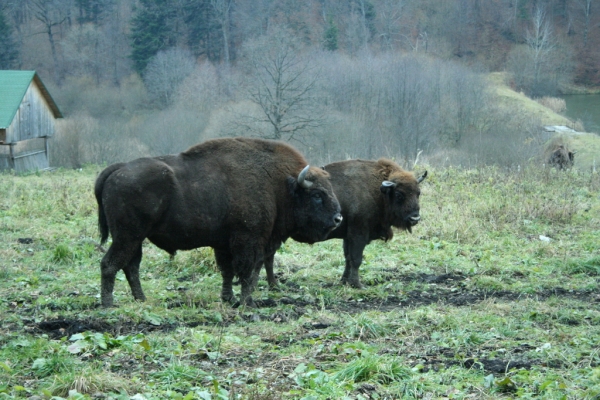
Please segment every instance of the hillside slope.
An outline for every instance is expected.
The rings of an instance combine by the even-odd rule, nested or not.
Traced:
[[[489,75],[489,80],[498,97],[500,106],[504,106],[519,110],[530,115],[533,118],[540,121],[543,126],[547,126],[562,125],[577,130],[577,124],[566,117],[544,106],[522,93],[517,92],[510,88],[506,83],[506,78],[504,73],[495,72]],[[573,133],[558,133],[548,140],[549,144],[558,141],[565,143],[568,148],[576,152],[575,163],[575,168],[583,171],[598,168],[600,161],[600,137],[597,133],[579,132]]]

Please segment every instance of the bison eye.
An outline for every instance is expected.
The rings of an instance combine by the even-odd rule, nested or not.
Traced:
[[[317,203],[320,204],[323,202],[322,194],[319,192],[313,192],[311,195],[312,200]]]
[[[404,201],[405,196],[404,193],[397,191],[395,194],[395,196],[398,202],[400,202]]]

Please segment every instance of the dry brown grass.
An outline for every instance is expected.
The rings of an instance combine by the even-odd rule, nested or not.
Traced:
[[[566,111],[566,102],[563,98],[550,97],[546,96],[541,98],[535,99],[535,101],[544,106],[550,109],[556,113],[561,113]]]

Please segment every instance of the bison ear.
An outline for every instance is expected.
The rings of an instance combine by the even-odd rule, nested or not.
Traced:
[[[417,183],[420,184],[427,176],[428,172],[426,171],[417,179]]]
[[[390,194],[388,193],[393,192],[396,185],[394,182],[389,181],[385,180],[387,181],[383,181],[380,187],[380,191],[385,194]]]

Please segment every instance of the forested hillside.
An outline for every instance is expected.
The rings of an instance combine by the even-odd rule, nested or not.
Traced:
[[[321,161],[354,155],[369,158],[387,155],[410,160],[421,150],[433,160],[461,160],[465,163],[502,162],[508,152],[512,163],[529,159],[536,151],[523,145],[542,141],[536,130],[541,123],[512,110],[499,107],[487,87],[485,72],[506,70],[507,84],[531,97],[552,96],[571,84],[590,86],[600,85],[600,14],[593,0],[323,0],[305,1],[277,0],[0,0],[0,68],[35,69],[49,86],[67,118],[61,133],[64,142],[54,160],[61,165],[77,165],[87,162],[109,162],[142,154],[176,152],[206,137],[240,134],[290,140]]]

